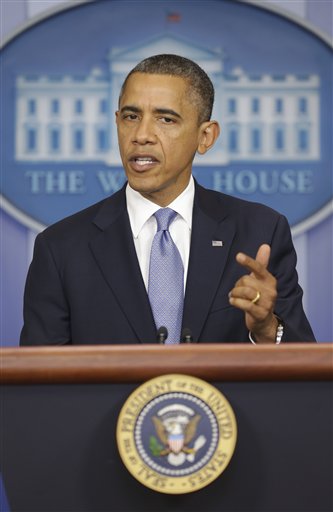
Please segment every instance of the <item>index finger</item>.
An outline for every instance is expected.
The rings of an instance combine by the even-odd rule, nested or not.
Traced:
[[[271,251],[271,247],[267,244],[261,244],[259,248],[256,255],[256,261],[260,262],[265,268],[267,268],[269,263],[270,255]]]
[[[236,256],[236,261],[241,265],[246,268],[255,275],[255,277],[263,279],[263,278],[267,277],[269,273],[265,265],[257,259],[254,259],[247,255],[243,253],[238,253]]]

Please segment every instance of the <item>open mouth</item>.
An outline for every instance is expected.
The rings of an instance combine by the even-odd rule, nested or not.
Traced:
[[[158,162],[158,160],[152,156],[135,156],[130,159],[130,160],[132,168],[137,171],[141,171],[148,170],[155,166]]]
[[[134,158],[135,163],[140,166],[143,166],[148,164],[152,164],[156,162],[156,160],[150,157],[136,157],[138,158]]]

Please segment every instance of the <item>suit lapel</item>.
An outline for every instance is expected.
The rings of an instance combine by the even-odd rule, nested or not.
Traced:
[[[133,330],[141,342],[156,342],[156,331],[149,301],[137,258],[128,216],[124,188],[103,204],[94,221],[101,231],[90,243],[91,249],[103,275]]]
[[[197,185],[193,213],[190,255],[185,297],[183,321],[183,327],[190,327],[195,343],[199,338],[214,298],[221,281],[235,233],[235,224],[228,212],[214,194]]]

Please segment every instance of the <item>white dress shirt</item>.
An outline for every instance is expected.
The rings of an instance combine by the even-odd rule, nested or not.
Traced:
[[[139,263],[146,289],[148,289],[149,265],[152,242],[157,229],[157,222],[153,214],[161,208],[156,204],[143,197],[140,193],[131,188],[127,183],[126,192],[127,208],[136,251]],[[184,289],[185,289],[188,267],[192,222],[192,218],[194,195],[195,189],[193,177],[191,176],[188,186],[168,207],[177,212],[177,216],[170,226],[170,234],[180,253],[184,267]]]

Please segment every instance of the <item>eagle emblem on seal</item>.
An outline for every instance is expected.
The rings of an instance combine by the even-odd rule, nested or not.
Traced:
[[[167,457],[168,462],[173,466],[178,466],[182,464],[186,461],[193,462],[197,452],[206,442],[205,436],[201,435],[196,438],[197,429],[201,416],[197,414],[189,407],[182,404],[172,404],[158,411],[157,415],[152,416],[152,419],[158,439],[152,435],[150,439],[150,450],[154,456],[163,457]]]

